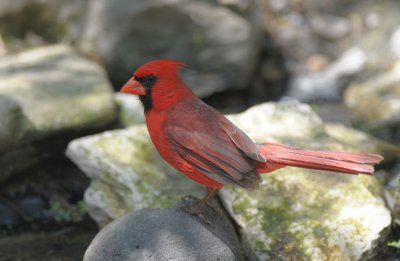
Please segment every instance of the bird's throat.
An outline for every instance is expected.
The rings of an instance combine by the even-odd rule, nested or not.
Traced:
[[[144,112],[150,111],[153,105],[151,93],[151,88],[146,88],[146,95],[140,96],[139,97],[140,102],[141,102],[144,109]]]
[[[140,82],[145,89],[145,93],[147,94],[139,96],[139,98],[143,106],[145,112],[149,111],[153,106],[152,93],[152,89],[158,78],[152,75],[148,75],[150,76],[142,77],[136,77],[136,80]]]

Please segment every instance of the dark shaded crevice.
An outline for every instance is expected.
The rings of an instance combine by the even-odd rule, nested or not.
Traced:
[[[391,227],[387,228],[380,233],[386,233],[390,236],[386,237],[381,237],[381,236],[378,238],[386,238],[386,240],[384,241],[380,241],[376,243],[376,247],[377,251],[370,256],[363,256],[363,260],[374,261],[378,261],[382,260],[389,261],[395,261],[400,260],[400,248],[395,246],[391,246],[390,244],[394,242],[399,242],[400,240],[400,227],[395,225],[396,224],[392,224]]]
[[[57,231],[64,227],[78,224],[82,222],[94,223],[87,214],[84,214],[83,193],[89,185],[90,179],[71,161],[65,155],[65,151],[70,141],[77,138],[98,133],[110,129],[114,129],[117,124],[115,121],[105,126],[71,131],[67,131],[52,135],[43,140],[34,141],[29,146],[34,147],[41,156],[40,161],[21,171],[16,172],[9,178],[0,184],[0,237],[3,235],[16,235],[26,233],[33,233]]]

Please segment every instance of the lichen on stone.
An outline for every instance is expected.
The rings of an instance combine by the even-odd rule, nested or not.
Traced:
[[[373,250],[376,242],[391,221],[390,214],[379,195],[379,185],[374,177],[365,177],[287,167],[272,173],[262,174],[263,181],[259,190],[247,191],[237,187],[227,186],[219,193],[226,207],[240,227],[244,244],[251,247],[260,260],[287,260],[291,258],[295,260],[357,260],[366,253]],[[107,132],[73,141],[69,146],[67,152],[71,159],[93,179],[92,184],[102,184],[96,194],[92,186],[87,190],[94,194],[85,196],[89,213],[97,220],[110,220],[123,213],[147,207],[170,207],[185,194],[192,194],[199,190],[194,184],[169,166],[159,156],[151,142],[144,125],[134,125],[128,129]],[[356,149],[347,143],[342,143],[327,133],[324,124],[307,105],[295,103],[270,103],[256,106],[238,115],[229,116],[231,120],[257,141],[271,141],[289,144],[296,147],[352,151]],[[107,199],[98,198],[98,194],[106,195]]]

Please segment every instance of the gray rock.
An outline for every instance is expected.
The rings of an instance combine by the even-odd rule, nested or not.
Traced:
[[[258,10],[256,1],[240,1],[247,4],[243,6],[236,4],[225,6],[222,1],[188,1],[184,0],[172,1],[167,0],[145,1],[120,0],[116,1],[99,0],[89,2],[87,8],[88,12],[84,30],[76,39],[82,49],[97,56],[104,62],[112,80],[116,86],[120,86],[131,76],[133,71],[142,64],[151,60],[163,58],[171,58],[184,61],[191,66],[183,75],[198,94],[203,96],[230,88],[237,88],[244,87],[249,84],[254,72],[260,48],[260,25],[258,21]]]
[[[294,98],[300,101],[307,102],[314,100],[324,99],[325,100],[338,100],[346,82],[346,78],[355,74],[363,69],[366,58],[365,52],[359,48],[355,47],[348,50],[344,53],[337,60],[333,62],[325,69],[323,71],[300,75],[294,77],[290,80],[288,93],[286,95]]]
[[[104,226],[111,221],[123,215],[142,208],[155,207],[161,208],[172,207],[183,195],[190,194],[199,196],[204,193],[202,188],[193,182],[188,181],[182,174],[178,174],[174,169],[162,160],[152,144],[148,135],[146,127],[141,124],[124,130],[110,131],[95,135],[74,140],[68,146],[66,153],[71,160],[78,165],[81,170],[93,180],[85,193],[84,198],[90,215],[100,226]]]
[[[397,48],[393,45],[389,46],[390,39],[400,23],[400,18],[397,11],[400,7],[400,2],[391,0],[381,0],[378,6],[374,0],[356,1],[339,0],[334,2],[327,0],[300,0],[295,2],[274,0],[275,1],[260,1],[260,4],[266,6],[262,8],[264,24],[274,42],[279,46],[291,74],[296,77],[301,77],[310,72],[306,62],[314,55],[323,55],[335,61],[343,53],[354,46],[359,46],[365,53],[365,66],[362,71],[357,72],[356,76],[363,78],[385,70],[391,67],[396,58],[392,51]],[[268,7],[272,2],[275,8]]]
[[[241,225],[250,245],[261,260],[325,260],[331,258],[339,260],[360,260],[376,251],[378,243],[386,238],[391,221],[390,211],[386,207],[378,192],[380,188],[375,177],[357,176],[296,168],[284,168],[274,172],[262,175],[263,181],[259,190],[247,191],[234,187],[225,187],[221,192],[222,197],[235,220]],[[308,106],[295,103],[265,104],[254,107],[240,114],[232,116],[232,120],[256,141],[267,141],[290,144],[297,147],[305,147],[317,149],[344,150],[356,151],[374,149],[360,146],[357,132],[348,131],[349,136],[346,142],[341,142],[333,135],[326,131],[326,126]]]
[[[353,121],[360,126],[384,137],[390,139],[395,139],[400,140],[400,134],[399,130],[400,122],[400,61],[393,68],[393,69],[370,79],[364,82],[352,84],[345,92],[345,104],[352,112]]]
[[[100,0],[95,1],[81,0],[66,1],[62,0],[3,0],[0,4],[0,26],[7,35],[10,48],[23,47],[66,40],[75,43],[80,49],[97,58],[104,63],[115,86],[121,86],[138,66],[150,60],[165,58],[181,59],[192,66],[185,76],[191,86],[196,87],[196,92],[202,96],[230,88],[242,88],[248,86],[255,71],[261,46],[261,27],[257,0],[230,0],[208,1],[182,0],[174,1],[166,0],[144,1],[120,0],[116,1]],[[37,23],[30,23],[33,18]]]
[[[244,260],[244,255],[240,245],[239,240],[230,222],[223,214],[219,213],[220,209],[215,210],[207,206],[204,209],[204,215],[209,220],[210,224],[205,223],[197,217],[188,214],[182,210],[172,209],[144,209],[124,216],[114,221],[101,230],[93,240],[86,252],[84,257],[84,261],[141,260],[145,261],[172,260],[228,260]]]
[[[222,197],[235,220],[242,226],[242,238],[248,238],[242,243],[247,243],[256,253],[261,260],[280,258],[284,260],[290,259],[323,260],[335,255],[339,260],[355,260],[375,252],[377,243],[385,239],[391,220],[390,214],[379,194],[380,186],[374,177],[357,176],[293,168],[284,168],[273,173],[262,175],[263,181],[260,189],[256,191],[246,191],[239,188],[227,187],[222,190]],[[67,154],[92,180],[90,187],[85,193],[85,200],[90,214],[101,226],[112,220],[132,211],[147,207],[170,207],[181,195],[194,193],[198,191],[192,182],[165,164],[160,158],[149,138],[145,126],[135,125],[129,129],[114,131],[75,140],[68,147]],[[350,129],[328,128],[307,104],[292,103],[268,103],[255,106],[242,113],[228,117],[255,141],[260,142],[264,141],[283,143],[298,147],[321,149],[358,151],[362,150],[386,154],[395,151],[391,146],[381,145],[379,141],[374,141],[367,147],[370,138]],[[338,140],[337,136],[346,136]]]
[[[32,128],[28,120],[25,116],[22,109],[18,103],[18,102],[7,96],[0,95],[0,153],[8,148],[14,146],[23,139],[27,130]]]
[[[9,55],[2,58],[0,62],[0,160],[2,167],[0,174],[0,180],[4,179],[14,173],[31,165],[50,151],[39,152],[32,142],[41,141],[56,134],[95,128],[108,124],[115,119],[116,112],[112,89],[103,70],[98,65],[79,56],[69,46],[57,45],[34,49],[14,55]]]

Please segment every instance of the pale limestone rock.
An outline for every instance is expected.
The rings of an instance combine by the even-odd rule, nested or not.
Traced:
[[[247,243],[261,260],[279,258],[286,260],[292,258],[311,260],[328,260],[332,257],[342,260],[358,260],[373,253],[378,241],[385,239],[387,229],[391,221],[390,213],[379,194],[379,186],[374,177],[358,176],[292,168],[285,168],[273,173],[263,175],[263,182],[259,190],[249,191],[234,187],[225,187],[220,194],[228,210],[241,227],[242,237],[248,239]],[[91,216],[101,225],[126,213],[146,207],[169,207],[182,195],[197,191],[193,183],[164,163],[160,158],[151,143],[144,125],[137,125],[125,130],[113,131],[73,141],[68,147],[67,154],[93,181],[85,196]],[[352,146],[349,141],[342,143],[326,132],[324,123],[307,105],[296,103],[266,103],[251,108],[243,113],[228,117],[256,141],[282,142],[294,146],[319,149],[358,150],[358,145]],[[362,147],[374,152],[375,147]]]
[[[0,180],[4,179],[16,172],[21,170],[33,164],[51,152],[47,151],[43,152],[37,151],[35,147],[31,146],[31,142],[41,141],[56,134],[72,132],[104,126],[114,120],[116,115],[116,108],[113,98],[112,89],[103,70],[100,66],[80,56],[69,47],[62,45],[56,45],[29,50],[18,54],[3,56],[0,62],[0,160],[2,167],[0,174]]]

